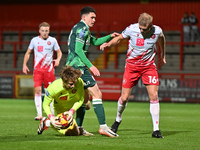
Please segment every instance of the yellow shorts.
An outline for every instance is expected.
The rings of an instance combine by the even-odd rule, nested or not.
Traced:
[[[67,128],[65,129],[56,129],[52,124],[51,126],[52,128],[63,135],[70,136],[78,136],[79,135],[79,131],[78,126],[74,118],[73,120],[73,124]]]

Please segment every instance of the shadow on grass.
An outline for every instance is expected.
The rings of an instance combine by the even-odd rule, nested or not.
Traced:
[[[150,134],[151,136],[152,132],[152,131],[137,130],[135,129],[122,129],[120,130],[119,128],[118,133],[120,135],[128,135],[132,134],[135,135],[133,134],[138,135],[149,135]],[[177,134],[191,132],[189,131],[161,131],[161,133],[164,137],[167,136],[176,135]]]
[[[161,131],[162,135],[165,136],[169,136],[177,134],[190,132],[192,131]]]
[[[90,140],[94,137],[95,139],[95,136],[87,138],[84,136],[67,136],[56,134],[52,134],[50,135],[13,135],[15,136],[10,135],[4,136],[0,136],[0,142],[17,142],[32,141],[36,142],[39,141],[37,142],[44,141],[42,142],[54,141],[58,140],[59,141],[66,140],[67,138],[68,142],[70,140],[88,140],[86,139]]]

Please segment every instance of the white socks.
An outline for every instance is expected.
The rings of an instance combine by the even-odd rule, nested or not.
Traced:
[[[34,99],[36,108],[37,114],[38,115],[42,116],[42,101],[41,94],[35,94],[35,95]]]
[[[150,112],[152,116],[153,127],[153,131],[159,130],[159,113],[160,111],[159,100],[155,100],[157,101],[150,101]]]
[[[109,127],[105,124],[101,125],[100,124],[100,128],[104,130],[105,130]]]
[[[118,103],[117,115],[116,120],[117,122],[121,122],[122,118],[122,114],[127,105],[127,103],[123,105],[121,99],[122,98],[119,98]]]
[[[48,120],[50,119],[46,120],[45,125],[48,127],[50,127],[50,120]]]

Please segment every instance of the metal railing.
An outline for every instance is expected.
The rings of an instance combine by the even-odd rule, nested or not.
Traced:
[[[21,49],[23,44],[27,44],[31,41],[22,41],[22,31],[24,31],[31,30],[36,31],[36,25],[31,25],[25,28],[21,25],[15,26],[17,25],[13,25],[11,26],[6,28],[2,26],[0,28],[1,33],[0,34],[0,46],[1,50],[0,51],[3,49],[3,45],[8,44],[14,45],[13,46],[13,68],[16,68],[17,66],[17,56],[18,50],[17,52],[17,47],[18,45],[20,51]],[[183,69],[184,44],[185,45],[200,45],[200,43],[198,42],[183,42],[183,32],[182,27],[180,31],[181,38],[180,42],[166,42],[166,44],[175,45],[179,45],[179,52],[180,60],[179,62],[180,66],[179,70],[182,71]],[[68,29],[70,30],[72,26],[71,24],[65,25],[59,25],[57,24],[52,26],[53,30],[56,31],[57,35],[57,40],[60,45],[65,44],[63,45],[67,44],[67,40],[66,42],[62,42],[61,39],[61,31]],[[18,31],[18,41],[12,42],[8,42],[3,40],[3,32],[6,30],[11,30]],[[113,51],[114,57],[114,68],[117,69],[118,67],[118,47],[117,44],[114,48],[114,53]],[[104,69],[106,69],[108,64],[107,63],[108,54],[108,50],[107,48],[104,52]],[[99,37],[101,32],[101,25],[97,25],[96,29],[97,37]],[[109,33],[110,31],[110,27],[111,26],[107,25],[107,31],[105,32]],[[157,50],[158,52],[158,58],[160,54],[160,50],[159,45]],[[158,63],[158,71],[161,67]],[[10,29],[7,29],[8,28]]]

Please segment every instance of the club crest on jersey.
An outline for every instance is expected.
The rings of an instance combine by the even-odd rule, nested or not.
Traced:
[[[73,89],[72,92],[74,95],[77,91],[77,89]]]
[[[83,38],[85,35],[85,31],[83,30],[81,30],[79,34],[79,36]]]
[[[49,41],[48,40],[47,45],[51,45],[51,42]]]
[[[138,32],[137,37],[139,37],[139,33]]]
[[[155,34],[154,33],[151,37],[153,40],[155,38]]]
[[[123,82],[124,85],[125,83],[126,85],[127,81],[124,77]]]

